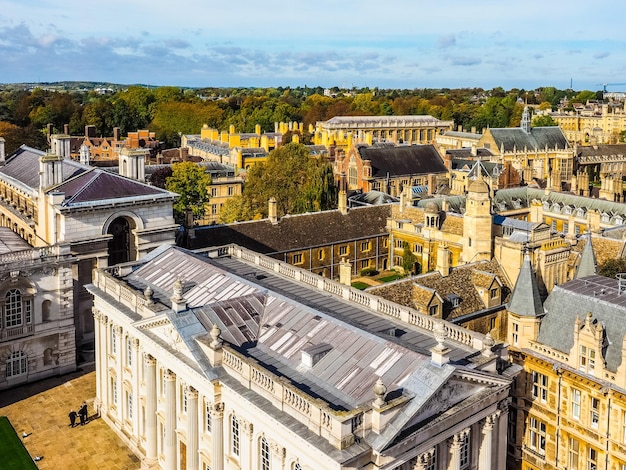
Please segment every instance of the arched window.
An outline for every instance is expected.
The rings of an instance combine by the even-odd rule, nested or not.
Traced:
[[[270,450],[269,445],[266,438],[262,437],[260,441],[259,454],[259,464],[260,462],[259,469],[262,470],[270,470]]]
[[[108,243],[108,250],[109,258],[108,263],[111,267],[116,264],[127,262],[131,260],[131,227],[128,220],[123,217],[119,217],[111,223],[107,231],[112,237]]]
[[[11,289],[6,293],[5,300],[5,327],[8,328],[18,327],[23,325],[32,323],[32,299],[24,299],[20,290],[16,289]]]
[[[49,300],[44,300],[42,303],[42,320],[45,321],[50,321],[51,309],[51,301]]]
[[[231,453],[234,455],[239,456],[240,450],[239,424],[237,419],[234,413],[231,417]]]
[[[296,462],[293,467],[293,470],[302,470],[302,466],[297,462]]]
[[[6,362],[6,378],[27,374],[27,358],[26,354],[22,351],[13,351],[9,357]]]

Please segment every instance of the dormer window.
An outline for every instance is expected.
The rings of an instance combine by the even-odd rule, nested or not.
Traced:
[[[552,212],[556,213],[560,213],[561,212],[561,208],[559,204],[557,203],[556,203],[551,207]]]
[[[564,205],[563,212],[564,214],[568,215],[572,214],[572,207],[568,205],[566,205],[565,207]]]
[[[610,215],[606,213],[602,213],[601,220],[604,223],[609,223],[610,221]]]
[[[595,349],[589,348],[584,345],[580,345],[579,366],[579,370],[594,376],[595,366]]]
[[[620,216],[616,216],[614,221],[615,225],[622,225],[623,223],[623,218]]]
[[[521,200],[519,199],[512,199],[511,203],[512,203],[513,208],[517,209],[521,208]]]
[[[579,217],[585,217],[585,210],[582,208],[578,208],[576,211],[576,216]]]
[[[547,201],[546,200],[543,204],[543,209],[546,211],[550,211],[551,207],[549,202]]]

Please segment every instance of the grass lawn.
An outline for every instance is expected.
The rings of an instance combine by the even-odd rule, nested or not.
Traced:
[[[403,277],[404,276],[402,276],[398,274],[393,274],[388,276],[377,278],[377,280],[384,283],[393,281]]]
[[[27,470],[32,469],[36,470],[38,468],[34,462],[18,436],[10,422],[6,416],[0,416],[0,460],[3,470]]]
[[[356,281],[351,284],[352,286],[353,287],[360,290],[363,290],[371,286],[367,284],[359,281]]]

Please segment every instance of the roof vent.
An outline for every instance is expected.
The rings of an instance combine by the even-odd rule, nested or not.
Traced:
[[[309,346],[303,349],[301,353],[301,359],[302,365],[309,368],[313,367],[327,354],[332,350],[332,346],[325,343],[321,343],[321,344]]]

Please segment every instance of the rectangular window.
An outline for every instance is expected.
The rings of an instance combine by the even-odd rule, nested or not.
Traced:
[[[569,224],[565,222],[563,224],[563,233],[568,233],[569,228]]]
[[[130,367],[132,366],[133,352],[132,343],[132,339],[128,338],[127,341],[127,366]]]
[[[117,404],[117,398],[118,400],[117,391],[117,382],[115,378],[112,378],[112,400],[114,404]]]
[[[590,447],[588,449],[587,470],[597,470],[597,451],[594,449]]]
[[[470,469],[470,434],[468,431],[465,435],[460,452],[460,470]]]
[[[210,403],[206,403],[205,408],[205,430],[208,434],[212,432],[212,412],[211,405]]]
[[[552,220],[551,225],[551,230],[554,232],[556,232],[557,229],[556,220]]]
[[[27,358],[26,354],[22,351],[13,351],[10,355],[6,362],[6,377],[8,378],[26,374],[28,367]]]
[[[581,394],[580,390],[574,389],[572,389],[572,418],[580,421],[581,403]]]
[[[569,461],[568,470],[578,470],[579,450],[579,442],[573,438],[569,438],[569,454],[568,459]]]
[[[622,442],[626,444],[626,411],[623,411],[622,416]]]
[[[512,325],[513,329],[512,334],[512,342],[515,347],[516,345],[517,347],[518,343],[519,326],[517,323],[513,323]]]
[[[361,243],[361,251],[363,251],[365,252],[370,250],[370,242],[368,241]]]
[[[547,401],[548,389],[548,378],[546,375],[536,372],[532,372],[532,378],[533,382],[532,391],[532,397],[539,399],[544,403]]]
[[[179,388],[180,400],[180,409],[182,413],[186,413],[187,411],[187,396],[186,389],[187,391],[187,386],[183,384],[181,384]]]
[[[24,301],[25,322],[28,324],[32,324],[32,300],[28,299]]]
[[[166,369],[161,369],[161,395],[164,396],[165,396],[166,392]]]
[[[370,261],[368,260],[361,260],[360,265],[361,269],[365,269],[369,267]]]
[[[436,316],[438,312],[438,305],[433,305],[429,307],[429,314],[432,316]]]
[[[218,211],[218,209],[217,204],[212,204],[211,207],[211,214],[213,215],[217,215]]]
[[[234,414],[231,417],[231,453],[234,455],[239,456],[240,451],[239,430],[239,424],[237,419]]]
[[[113,326],[111,330],[111,348],[112,354],[116,354],[117,352],[117,327]]]
[[[303,256],[300,252],[299,254],[294,254],[293,257],[293,264],[301,264],[303,261]]]
[[[437,468],[437,457],[436,448],[433,448],[426,456],[426,460],[424,466],[423,465],[424,470],[436,470]]]
[[[132,421],[133,415],[133,397],[132,393],[128,392],[127,395],[127,418]]]
[[[595,370],[595,350],[587,347],[583,345],[580,346],[579,363],[579,370],[589,374],[593,375]]]
[[[212,187],[214,188],[211,188],[211,197],[216,197],[218,195],[218,191],[216,187]]]
[[[536,418],[530,417],[529,420],[529,444],[530,448],[541,455],[545,455],[546,433],[546,424]]]
[[[592,397],[590,403],[590,424],[592,428],[597,429],[599,424],[600,407],[600,403],[599,399]]]
[[[234,192],[234,187],[232,186],[228,186],[228,196],[233,196],[235,191]]]
[[[490,293],[491,299],[494,299],[498,297],[498,289],[496,288],[492,289],[491,288]]]
[[[344,245],[339,247],[339,254],[342,255],[347,255],[348,253],[348,246],[346,245]]]

